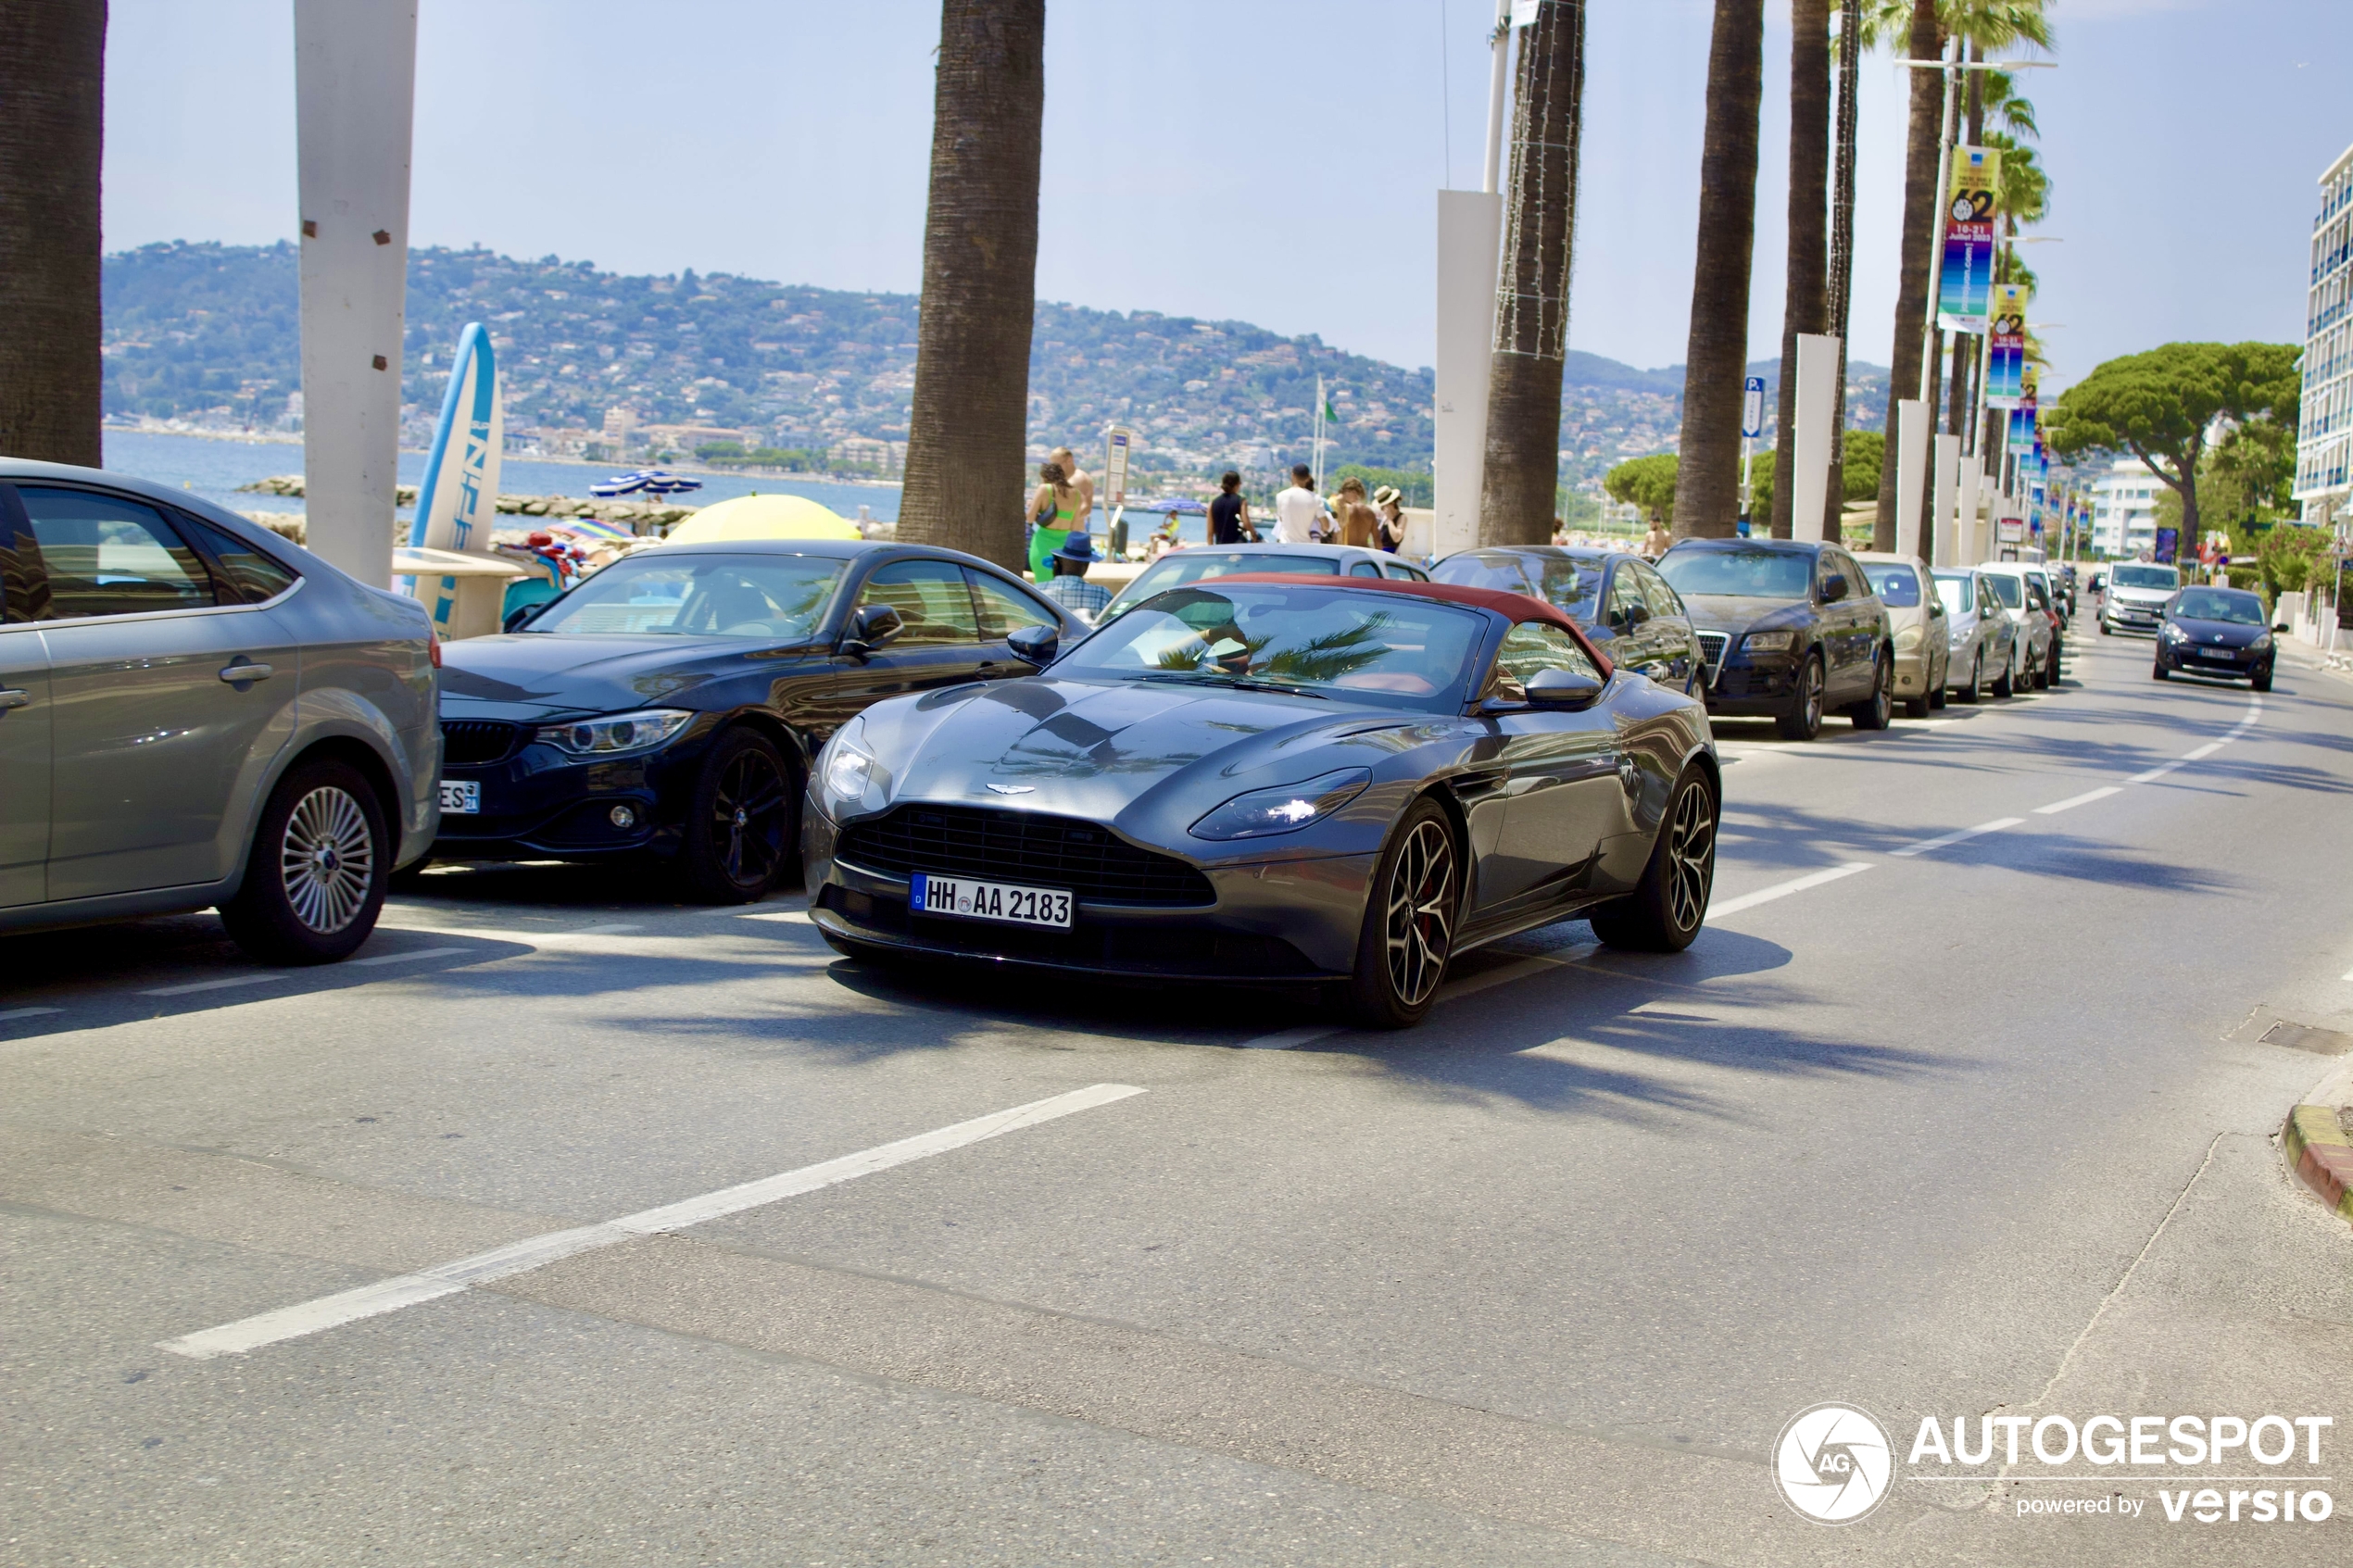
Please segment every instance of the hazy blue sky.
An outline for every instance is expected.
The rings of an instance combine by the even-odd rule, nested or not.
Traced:
[[[422,0],[411,237],[648,272],[692,267],[844,288],[913,290],[919,282],[937,0]],[[1434,190],[1478,182],[1491,0],[1051,0],[1039,294],[1088,306],[1242,319],[1413,366],[1431,360]],[[2353,104],[2338,74],[2353,56],[2353,6],[2343,0],[2057,0],[2059,69],[2030,74],[2057,189],[2036,313],[2062,381],[2105,358],[2174,338],[2297,337],[2316,177],[2353,139]],[[109,51],[106,235],[110,249],[171,237],[257,243],[293,235],[296,220],[290,0],[114,0]],[[1650,367],[1684,356],[1710,6],[1705,0],[1592,0],[1572,345]],[[1883,363],[1892,326],[1904,86],[1883,54],[1865,69],[1854,351]],[[1752,345],[1759,358],[1778,351],[1785,192],[1787,0],[1771,0]]]

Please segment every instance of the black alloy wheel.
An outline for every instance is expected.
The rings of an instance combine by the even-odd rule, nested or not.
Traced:
[[[1856,729],[1867,731],[1885,730],[1892,720],[1893,702],[1892,697],[1893,675],[1892,661],[1882,653],[1875,653],[1873,659],[1873,679],[1871,696],[1862,703],[1852,706],[1846,710]]]
[[[282,777],[262,810],[239,892],[218,908],[231,936],[248,953],[264,963],[296,965],[332,962],[346,957],[365,941],[377,921],[389,880],[392,840],[374,789],[358,770],[340,760],[323,759],[299,764]]]
[[[1706,774],[1694,765],[1679,779],[1651,857],[1635,889],[1627,896],[1598,907],[1588,916],[1597,938],[1613,947],[1654,952],[1677,952],[1688,947],[1703,925],[1710,897],[1718,822],[1718,797]]]
[[[775,883],[794,841],[797,801],[792,772],[776,746],[755,729],[736,728],[719,735],[699,771],[689,802],[678,867],[689,895],[698,901],[718,904],[750,902],[762,897]]]
[[[1789,708],[1775,719],[1778,730],[1783,739],[1811,741],[1818,735],[1822,720],[1824,695],[1824,668],[1819,651],[1814,651],[1806,656],[1793,684]]]
[[[1464,879],[1452,822],[1435,802],[1425,797],[1409,809],[1377,870],[1359,942],[1354,974],[1345,988],[1344,1013],[1359,1027],[1397,1030],[1419,1022],[1433,1003],[1452,953]]]

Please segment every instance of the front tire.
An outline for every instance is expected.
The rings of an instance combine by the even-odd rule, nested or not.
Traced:
[[[2161,659],[2153,663],[2152,680],[2164,681],[2170,679],[2170,671]]]
[[[2001,673],[1991,686],[1991,695],[1999,699],[2009,699],[2018,688],[2015,674],[2017,662],[2015,651],[2006,659]]]
[[[254,959],[271,964],[307,965],[338,961],[358,948],[373,931],[388,886],[393,847],[376,792],[358,769],[330,758],[299,764],[278,782],[261,813],[239,893],[218,908],[232,938]]]
[[[2267,667],[2250,676],[2250,686],[2255,693],[2268,693],[2272,689],[2273,671],[2271,667]]]
[[[1887,728],[1892,719],[1892,694],[1893,675],[1892,663],[1882,655],[1875,654],[1873,659],[1873,680],[1871,695],[1866,701],[1850,707],[1846,712],[1857,731],[1881,731]]]
[[[1824,671],[1821,656],[1816,652],[1808,655],[1793,687],[1789,708],[1775,720],[1779,733],[1785,740],[1811,741],[1818,734],[1822,718],[1824,685]]]
[[[1960,690],[1959,700],[1965,705],[1978,705],[1982,698],[1984,684],[1982,648],[1982,645],[1973,650],[1971,669],[1967,685]]]
[[[1353,975],[1345,987],[1340,1008],[1353,1024],[1368,1029],[1394,1030],[1417,1024],[1431,1008],[1452,952],[1464,880],[1452,822],[1441,807],[1425,797],[1409,809],[1377,869],[1360,937]]]
[[[686,893],[698,902],[736,905],[758,900],[773,886],[797,837],[796,796],[790,770],[775,745],[757,730],[746,727],[724,732],[713,744],[691,791],[678,863]]]
[[[1610,946],[1652,952],[1677,952],[1688,947],[1702,927],[1712,889],[1713,866],[1719,815],[1717,796],[1705,774],[1693,767],[1679,780],[1652,855],[1633,893],[1596,908],[1589,917],[1596,937]]]

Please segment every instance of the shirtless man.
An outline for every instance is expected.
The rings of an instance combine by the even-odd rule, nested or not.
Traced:
[[[1078,516],[1083,519],[1091,519],[1096,495],[1096,483],[1092,477],[1078,466],[1074,451],[1064,446],[1056,448],[1050,456],[1051,460],[1061,465],[1066,476],[1066,483],[1079,492]]]

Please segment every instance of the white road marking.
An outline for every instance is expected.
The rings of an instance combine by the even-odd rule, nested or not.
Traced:
[[[1760,889],[1720,903],[1712,903],[1705,913],[1711,918],[1720,918],[1871,869],[1868,862],[1851,862],[1810,873]]]
[[[629,934],[642,931],[647,928],[641,923],[625,922],[614,922],[589,926],[569,931],[547,934],[555,936],[585,936]]]
[[[2227,741],[2216,741],[2208,743],[2184,755],[2180,760],[2184,762],[2199,760],[2221,749]]]
[[[412,1273],[378,1282],[160,1343],[159,1348],[195,1360],[236,1354],[440,1298],[465,1288],[523,1273],[580,1253],[737,1213],[1147,1092],[1139,1086],[1102,1083],[842,1157],[599,1223],[542,1235]]]
[[[2121,786],[2103,786],[2056,803],[2034,809],[2034,814],[2052,815],[2121,793]]]
[[[455,947],[441,947],[373,956],[369,958],[348,960],[349,967],[371,967],[422,960],[468,952],[466,948]]]
[[[241,986],[285,978],[282,972],[232,976],[145,989],[137,994],[151,997],[171,997]]]
[[[61,1008],[43,1006],[32,1006],[0,1011],[0,1022],[55,1014],[64,1011]]]
[[[812,923],[807,909],[786,909],[771,911],[760,911],[744,914],[736,918],[752,921],[805,924]]]
[[[1241,1042],[1238,1049],[1288,1050],[1341,1032],[1340,1025],[1311,1025],[1297,1026],[1259,1036]]]
[[[2010,817],[1996,820],[1908,845],[1892,851],[1895,858],[1908,858],[1938,849],[1981,835],[2005,830],[2021,824],[2023,818]]]
[[[2184,761],[2179,759],[2132,776],[2126,782],[2132,784],[2143,784],[2156,781],[2186,765]]]

